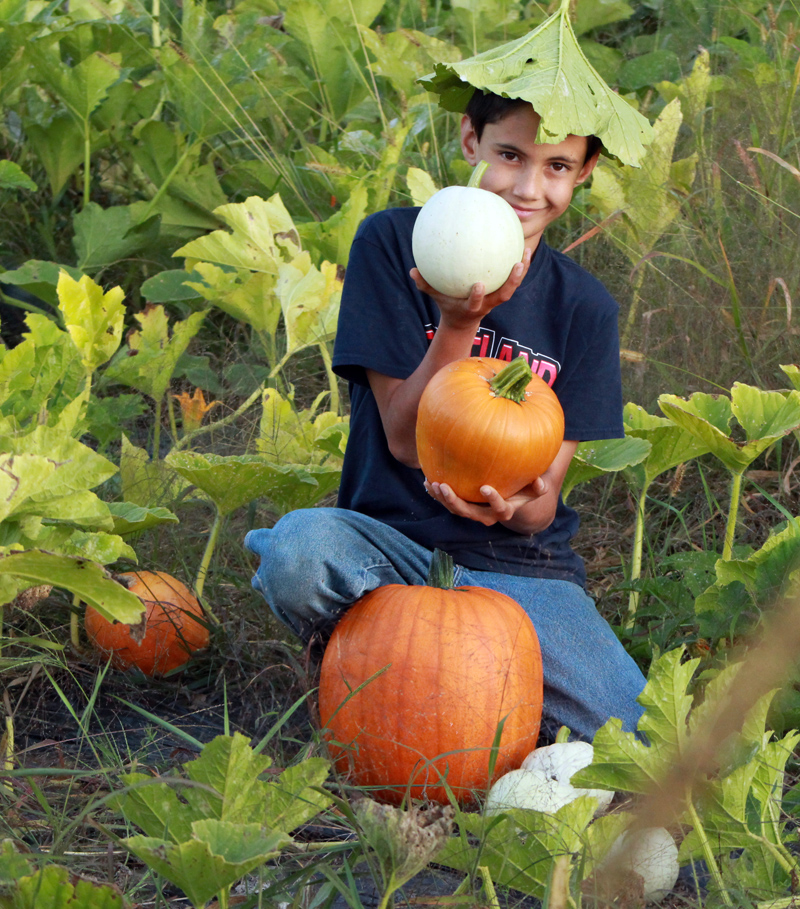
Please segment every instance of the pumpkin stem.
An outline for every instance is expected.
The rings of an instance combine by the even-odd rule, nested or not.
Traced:
[[[488,167],[488,162],[484,160],[480,160],[474,168],[467,185],[468,188],[480,188],[480,183],[483,176]]]
[[[427,586],[443,589],[453,589],[454,585],[454,563],[451,556],[437,548],[434,551],[427,579]]]
[[[523,357],[517,357],[509,362],[489,383],[495,395],[507,398],[521,404],[525,398],[525,392],[532,379],[532,372],[530,367]]]

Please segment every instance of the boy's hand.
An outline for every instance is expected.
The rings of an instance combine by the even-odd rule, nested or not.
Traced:
[[[519,510],[546,496],[550,490],[545,478],[539,477],[517,493],[505,499],[491,486],[483,486],[480,490],[485,499],[485,503],[469,502],[458,497],[448,484],[435,482],[429,483],[426,479],[424,485],[429,494],[453,514],[474,520],[488,526],[498,523],[505,524],[513,519]],[[535,533],[549,525],[549,521],[541,527],[533,527],[527,533]]]
[[[459,328],[478,321],[496,306],[508,300],[519,286],[528,271],[532,256],[532,250],[525,248],[522,261],[515,265],[506,281],[500,288],[489,294],[485,294],[483,284],[479,282],[474,284],[468,297],[462,298],[450,297],[440,293],[427,283],[417,268],[412,268],[409,272],[419,291],[432,297],[440,309],[442,322],[446,322],[450,327]]]
[[[488,526],[498,523],[524,536],[539,533],[551,524],[556,512],[560,493],[567,470],[578,445],[577,441],[565,440],[552,464],[544,474],[505,500],[492,486],[484,485],[480,490],[486,502],[480,503],[468,502],[458,497],[447,483],[425,482],[425,488],[431,496],[453,514],[476,521]]]

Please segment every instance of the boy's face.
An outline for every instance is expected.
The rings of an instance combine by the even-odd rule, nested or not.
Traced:
[[[461,132],[462,149],[468,163],[474,166],[482,159],[489,164],[480,186],[499,195],[514,208],[522,224],[526,247],[535,250],[546,227],[567,209],[575,188],[589,177],[597,161],[597,153],[586,162],[587,140],[585,136],[571,135],[558,144],[537,144],[535,140],[540,118],[529,105],[514,110],[498,122],[487,123],[479,140],[468,116],[462,117]]]

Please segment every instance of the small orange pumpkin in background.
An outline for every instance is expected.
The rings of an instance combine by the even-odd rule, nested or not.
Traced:
[[[518,602],[496,591],[472,586],[453,588],[452,558],[436,551],[427,586],[394,584],[376,588],[357,601],[336,625],[322,660],[319,693],[319,715],[337,768],[356,786],[375,788],[368,795],[397,804],[407,795],[448,804],[448,786],[460,803],[471,803],[476,792],[486,792],[492,780],[517,767],[537,743],[543,698],[541,653],[533,624]],[[491,778],[489,770],[500,724],[503,728]]]
[[[492,486],[504,498],[514,495],[546,471],[558,453],[564,438],[564,415],[556,394],[539,376],[533,374],[527,362],[520,356],[509,362],[487,357],[471,357],[455,361],[442,368],[429,381],[420,400],[416,428],[417,455],[425,477],[430,482],[446,482],[464,501],[485,502],[479,488],[484,485]]]
[[[135,666],[148,676],[163,675],[187,662],[193,652],[208,647],[209,633],[200,603],[183,583],[165,572],[140,571],[118,575],[117,579],[144,601],[146,608],[144,619],[144,634],[139,642],[135,638],[131,626],[121,622],[111,622],[89,605],[85,612],[84,625],[87,636],[94,647],[108,657],[115,668],[125,670]]]

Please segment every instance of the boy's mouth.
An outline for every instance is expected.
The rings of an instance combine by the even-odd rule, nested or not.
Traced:
[[[520,219],[526,219],[536,214],[541,210],[535,209],[521,208],[517,206],[512,206],[512,207]]]

